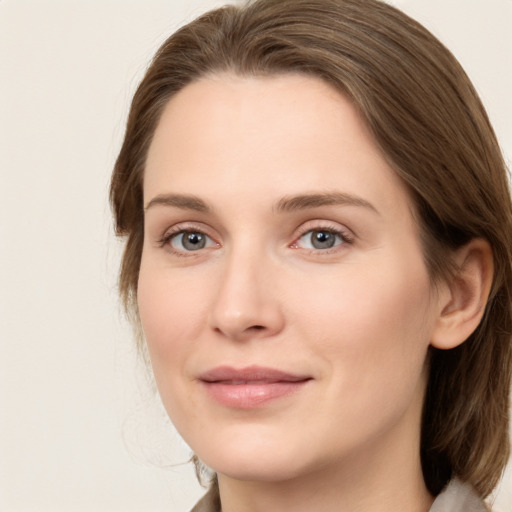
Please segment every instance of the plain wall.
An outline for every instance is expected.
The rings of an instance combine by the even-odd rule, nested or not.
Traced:
[[[202,493],[190,465],[182,464],[190,456],[187,448],[171,429],[136,357],[130,331],[121,313],[116,293],[116,275],[121,245],[113,239],[107,196],[108,178],[122,138],[129,100],[154,50],[179,24],[222,2],[209,0],[60,0],[0,0],[0,510],[12,512],[145,511],[187,511]],[[482,96],[510,164],[512,151],[512,0],[397,0],[393,2],[430,28],[458,56]],[[496,510],[512,511],[512,474],[506,474],[496,500]]]

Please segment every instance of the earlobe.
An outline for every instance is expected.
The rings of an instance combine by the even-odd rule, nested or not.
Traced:
[[[492,284],[494,267],[492,250],[488,242],[482,239],[474,239],[457,251],[454,256],[458,270],[449,283],[446,283],[446,293],[442,295],[439,307],[439,316],[431,340],[431,346],[444,350],[453,348],[464,342],[477,328],[483,316]]]

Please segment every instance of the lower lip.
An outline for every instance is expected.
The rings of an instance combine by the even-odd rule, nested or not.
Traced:
[[[203,382],[208,394],[217,402],[226,407],[242,409],[252,409],[272,401],[292,394],[303,388],[309,380],[293,382],[286,381],[262,383],[231,384],[223,382]]]

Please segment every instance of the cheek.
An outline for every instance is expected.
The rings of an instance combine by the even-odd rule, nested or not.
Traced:
[[[343,379],[343,388],[348,387],[361,389],[381,385],[385,382],[393,383],[410,382],[418,378],[421,373],[430,338],[431,320],[429,310],[430,281],[421,261],[417,264],[391,258],[386,265],[367,265],[363,268],[341,268],[339,278],[327,279],[315,288],[319,292],[307,295],[301,306],[302,329],[309,334],[310,343],[321,348],[321,356],[336,378]]]
[[[193,405],[194,399],[190,392],[189,385],[190,377],[187,373],[187,363],[196,348],[196,341],[199,337],[199,332],[204,324],[204,305],[200,299],[205,296],[199,293],[200,285],[189,279],[182,279],[178,276],[153,264],[146,265],[142,262],[138,286],[138,308],[155,380],[163,403],[169,415],[177,426],[181,424],[183,411],[188,411],[185,418],[196,422],[196,409]]]
[[[349,273],[339,282],[325,283],[324,293],[309,304],[309,318],[316,321],[309,323],[309,342],[315,353],[323,359],[327,386],[323,394],[325,401],[329,406],[332,421],[343,434],[343,439],[357,442],[358,436],[383,431],[409,415],[409,411],[415,411],[419,417],[426,377],[424,369],[429,342],[427,315],[429,281],[424,275],[405,272],[404,267],[397,266],[394,271],[366,273],[363,279],[360,274]],[[321,301],[322,307],[314,308]]]
[[[193,341],[197,339],[199,330],[204,324],[201,320],[204,311],[204,287],[194,280],[182,278],[160,268],[156,265],[146,265],[142,262],[138,285],[138,303],[139,313],[156,379],[160,379],[160,373],[165,373],[170,366],[179,370],[182,361],[193,348]]]

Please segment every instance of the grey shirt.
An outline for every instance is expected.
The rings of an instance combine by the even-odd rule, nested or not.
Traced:
[[[464,483],[457,479],[453,479],[435,500],[429,512],[489,512],[490,510],[476,493],[470,484]],[[220,503],[217,489],[213,488],[198,502],[191,512],[221,512]]]
[[[462,483],[459,479],[454,479],[435,500],[429,512],[489,512],[490,510],[476,493],[472,486],[467,483]]]

